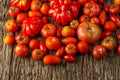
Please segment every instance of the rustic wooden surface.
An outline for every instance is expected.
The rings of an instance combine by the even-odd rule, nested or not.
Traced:
[[[78,55],[77,58],[77,62],[73,63],[68,63],[63,61],[60,65],[52,66],[46,65],[44,64],[40,61],[35,61],[29,56],[25,58],[19,58],[15,55],[13,51],[14,45],[12,46],[8,46],[3,44],[3,38],[8,32],[5,31],[4,26],[4,22],[9,19],[7,11],[9,4],[9,0],[0,0],[0,80],[120,80],[120,56],[116,54],[116,49],[112,50],[114,51],[109,51],[107,52],[107,56],[102,59],[99,59],[99,60],[92,57],[90,52],[86,55]],[[117,30],[114,34],[114,35],[116,38],[115,34],[120,30]],[[91,46],[91,48],[90,51],[92,48]]]

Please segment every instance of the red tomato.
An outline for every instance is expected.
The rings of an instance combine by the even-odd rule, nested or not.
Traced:
[[[50,23],[49,23],[47,24],[46,24],[43,26],[41,31],[41,35],[46,38],[50,36],[55,36],[56,34],[56,30],[57,30],[54,24]]]
[[[25,46],[24,45],[20,45],[18,44],[15,48],[14,50],[16,55],[19,57],[25,57],[28,53],[28,48]]]
[[[63,46],[61,46],[57,51],[55,54],[56,56],[61,57],[62,57],[65,52],[65,47]]]
[[[41,18],[43,15],[38,11],[29,11],[28,14],[29,17],[33,16],[37,16]]]
[[[99,3],[102,4],[106,1],[104,0],[99,0]]]
[[[105,12],[109,12],[109,8],[108,4],[104,4],[104,6],[103,7]]]
[[[40,9],[41,13],[45,15],[48,15],[48,10],[49,12],[50,7],[47,3],[43,3]]]
[[[38,60],[43,59],[44,55],[41,51],[40,49],[34,49],[32,52],[32,57],[34,60]]]
[[[28,18],[28,15],[25,13],[20,13],[19,15],[18,13],[16,20],[17,18],[17,21],[21,23],[26,19]]]
[[[5,25],[5,29],[9,32],[16,32],[18,30],[18,26],[19,27],[17,22],[15,21],[17,20],[13,20],[11,19],[7,21],[6,21]]]
[[[88,44],[86,42],[82,42],[82,41],[78,43],[77,46],[78,52],[82,54],[86,54],[88,52],[89,48]]]
[[[71,55],[75,55],[77,53],[77,49],[76,45],[72,44],[68,44],[67,46],[66,44],[65,50],[66,54]]]
[[[10,16],[15,17],[20,13],[20,9],[15,7],[11,7],[13,6],[9,7],[8,12]]]
[[[97,3],[99,1],[97,0],[87,0],[89,1]]]
[[[47,17],[45,15],[44,17],[43,15],[42,20],[44,24],[44,25],[48,23],[49,22]]]
[[[67,38],[63,38],[61,42],[65,45],[67,45],[71,43],[71,44],[75,44],[76,46],[77,42],[77,39],[73,37],[65,37]]]
[[[65,55],[64,58],[65,61],[70,62],[75,62],[76,60],[74,56],[70,55]]]
[[[109,13],[112,14],[117,14],[119,11],[119,5],[113,4],[111,6],[110,4]]]
[[[105,31],[101,33],[101,38],[103,39],[109,36],[112,36],[112,32],[110,31]]]
[[[118,32],[117,37],[119,41],[120,39],[120,32]]]
[[[39,47],[41,51],[45,54],[47,53],[47,49],[46,45],[44,41],[40,41],[40,43]]]
[[[83,6],[87,1],[88,0],[78,0],[79,4]]]
[[[120,5],[120,0],[114,0],[114,4],[119,5]]]
[[[77,20],[72,20],[70,23],[70,27],[73,27],[75,29],[78,27],[79,23],[79,21]]]
[[[29,47],[32,49],[39,49],[39,44],[40,44],[38,40],[36,39],[32,39],[29,43]]]
[[[104,25],[104,30],[113,32],[114,31],[115,31],[117,27],[116,25],[117,24],[112,21],[107,21]]]
[[[120,44],[119,43],[117,50],[117,52],[120,56]]]
[[[51,65],[60,64],[61,60],[59,57],[52,55],[47,55],[43,58],[43,62],[46,64]]]
[[[89,22],[89,20],[90,20],[88,15],[81,15],[79,19],[79,23],[85,22]]]
[[[16,40],[17,44],[26,45],[30,44],[29,43],[29,39],[30,40],[28,36],[25,34],[21,33],[16,36]]]
[[[91,17],[90,22],[95,24],[100,25],[101,23],[99,18],[95,17]]]
[[[57,32],[56,36],[59,37],[61,37],[62,33],[62,26],[58,26],[57,28]]]
[[[15,40],[13,35],[11,34],[7,34],[7,36],[5,36],[3,40],[4,44],[11,45],[13,44]]]
[[[102,58],[106,55],[106,51],[107,51],[105,47],[101,45],[97,45],[93,48],[92,53],[93,57],[98,58]]]
[[[104,25],[107,20],[107,16],[105,11],[104,10],[100,13],[99,18],[102,26],[103,25]]]
[[[43,3],[39,0],[33,0],[31,3],[30,9],[33,10],[40,10],[40,8],[42,4]]]
[[[61,44],[60,39],[54,36],[49,36],[51,37],[47,37],[46,40],[46,47],[50,50],[57,50],[60,46]]]
[[[119,26],[120,28],[120,18],[119,17],[115,15],[111,15],[110,18],[110,20],[116,23],[118,28]]]

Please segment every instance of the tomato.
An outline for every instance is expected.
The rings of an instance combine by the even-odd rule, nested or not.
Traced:
[[[100,14],[101,10],[100,5],[94,2],[86,2],[83,9],[83,13],[89,16],[89,17],[98,16]]]
[[[104,25],[107,20],[107,16],[105,11],[104,10],[100,13],[99,18],[102,26],[103,25]]]
[[[32,57],[34,60],[38,60],[43,59],[44,55],[41,51],[40,49],[34,49],[32,52]]]
[[[19,13],[17,16],[16,20],[18,20],[16,21],[22,23],[24,20],[28,18],[28,15],[25,13]]]
[[[10,16],[15,17],[20,13],[20,9],[15,7],[11,7],[13,6],[9,7],[8,12]]]
[[[117,37],[119,41],[120,39],[120,32],[118,32]]]
[[[117,27],[116,25],[117,24],[112,21],[107,21],[104,25],[104,30],[113,32],[114,31],[115,31]]]
[[[73,37],[75,34],[75,29],[69,26],[64,26],[62,29],[62,36],[65,37]]]
[[[75,62],[76,60],[74,56],[70,55],[65,55],[64,58],[65,61],[70,62]]]
[[[103,58],[106,54],[107,51],[105,47],[101,45],[97,45],[93,48],[92,53],[93,57],[98,58]]]
[[[101,45],[105,46],[108,50],[113,50],[116,46],[117,45],[116,40],[114,37],[110,36],[109,36],[105,38],[104,38],[102,42],[101,41]]]
[[[46,64],[51,65],[60,64],[61,63],[61,59],[59,57],[52,55],[47,55],[43,58],[43,62]]]
[[[43,3],[39,0],[33,0],[31,3],[30,9],[33,10],[40,10],[40,8],[42,4]]]
[[[28,53],[28,48],[24,45],[20,45],[18,44],[15,48],[14,50],[15,54],[19,57],[25,57]]]
[[[29,39],[30,40],[28,36],[25,34],[21,33],[16,36],[16,40],[17,44],[26,45],[30,44],[29,43]]]
[[[81,15],[79,18],[79,23],[85,22],[89,22],[89,20],[90,20],[88,15]]]
[[[59,37],[61,37],[62,33],[62,26],[58,26],[57,28],[57,32],[56,36]]]
[[[29,47],[32,49],[39,49],[39,44],[40,44],[38,40],[36,39],[32,39],[29,43]]]
[[[28,14],[29,17],[33,16],[37,16],[41,18],[42,16],[42,14],[38,11],[29,11]]]
[[[77,45],[78,52],[82,54],[86,54],[88,52],[89,48],[88,44],[85,42],[80,41]]]
[[[28,10],[30,6],[31,0],[10,0],[10,5],[18,8],[22,10]]]
[[[102,4],[106,1],[104,0],[99,0],[99,3]]]
[[[95,24],[100,25],[101,23],[99,18],[95,17],[91,17],[90,22]]]
[[[119,5],[120,5],[120,0],[114,0],[114,4]]]
[[[43,3],[40,9],[40,12],[44,15],[48,15],[48,10],[49,12],[50,7],[47,3]]]
[[[109,12],[111,14],[117,14],[119,11],[119,6],[115,4],[111,4],[113,5],[110,5]]]
[[[77,49],[76,45],[69,43],[71,44],[66,45],[65,50],[66,54],[71,55],[75,55],[77,53]]]
[[[48,22],[49,22],[47,17],[45,15],[44,17],[43,15],[42,20],[44,24],[48,24]]]
[[[89,1],[97,3],[99,1],[97,0],[87,0]]]
[[[117,52],[120,56],[120,43],[117,48]]]
[[[93,43],[99,40],[101,35],[101,30],[99,26],[90,22],[85,22],[81,23],[78,27],[77,32],[78,39],[80,39],[80,40],[85,42],[88,43]]]
[[[45,54],[47,53],[47,49],[46,45],[44,41],[40,41],[39,49]]]
[[[62,57],[65,52],[65,48],[66,47],[62,46],[56,51],[55,55],[59,57]]]
[[[5,29],[9,32],[16,32],[18,30],[18,26],[19,27],[17,22],[16,21],[16,20],[11,19],[7,21],[6,21],[5,25]]]
[[[76,45],[77,43],[77,39],[73,37],[68,37],[64,38],[60,41],[65,45],[67,45],[71,43]]]
[[[87,1],[88,0],[78,0],[79,4],[83,6]]]
[[[41,35],[46,38],[50,36],[55,36],[56,34],[56,30],[57,30],[54,24],[50,23],[49,23],[47,24],[46,24],[42,27],[41,31]]]
[[[109,12],[109,8],[108,4],[104,4],[104,6],[103,7],[105,12]]]
[[[119,17],[115,15],[111,15],[110,18],[110,20],[116,23],[118,28],[119,26],[120,28],[120,21]]]
[[[3,40],[4,44],[11,45],[13,44],[15,40],[13,35],[11,34],[7,34],[7,36],[5,36]]]
[[[46,40],[46,47],[50,50],[57,50],[60,46],[61,44],[60,39],[54,36],[49,36],[51,37],[47,37]]]
[[[72,20],[70,23],[70,27],[73,27],[75,29],[78,27],[79,23],[79,21],[77,20]]]
[[[101,33],[101,38],[103,38],[103,39],[109,36],[112,36],[112,32],[110,31],[105,31]]]

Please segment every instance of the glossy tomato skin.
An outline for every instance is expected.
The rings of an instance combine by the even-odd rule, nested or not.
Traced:
[[[18,20],[16,21],[22,23],[24,20],[28,18],[28,15],[25,13],[19,13],[17,16],[16,20]]]
[[[109,36],[112,36],[112,32],[110,31],[105,31],[101,33],[101,38],[103,39]]]
[[[109,12],[109,8],[108,4],[104,4],[104,6],[103,7],[105,12]]]
[[[88,0],[78,0],[79,4],[83,6],[87,1]]]
[[[120,56],[120,43],[117,48],[117,52]]]
[[[30,9],[33,10],[40,10],[40,8],[42,4],[43,3],[39,0],[33,0],[31,3]]]
[[[61,61],[60,57],[59,57],[52,55],[46,55],[43,59],[43,61],[45,64],[52,65],[60,64],[61,62]]]
[[[107,49],[103,46],[101,45],[97,45],[93,48],[92,53],[93,57],[98,58],[103,58],[106,54]]]
[[[71,43],[71,44],[75,44],[76,46],[77,42],[77,39],[73,37],[68,37],[64,38],[61,40],[62,44],[67,45]]]
[[[75,62],[76,60],[74,56],[70,55],[65,55],[64,58],[65,61],[70,62]]]
[[[119,17],[115,15],[111,15],[110,18],[110,20],[116,23],[118,28],[119,26],[120,28],[120,18]]]
[[[46,38],[46,42],[44,43],[46,43],[46,47],[50,50],[57,50],[60,46],[61,44],[60,39],[54,36],[51,36]]]
[[[13,6],[9,7],[8,12],[10,16],[15,17],[20,13],[20,9],[15,7],[11,7]]]
[[[91,43],[90,44],[95,42],[99,40],[101,35],[101,31],[100,27],[95,24],[94,24],[90,22],[84,22],[80,24],[79,25],[77,31],[78,40],[79,38],[82,42],[83,41],[87,43]],[[92,36],[91,37],[91,35],[92,35]]]
[[[43,59],[44,55],[41,51],[40,49],[34,49],[32,52],[32,58],[35,60],[39,60]]]
[[[54,24],[50,23],[47,23],[49,24],[45,24],[42,28],[41,31],[41,35],[45,38],[49,37],[50,36],[55,36],[57,31],[57,29]]]
[[[41,18],[43,15],[38,11],[29,11],[28,14],[29,17],[36,16]]]
[[[13,35],[11,34],[7,34],[4,38],[3,40],[4,44],[11,45],[13,44],[15,40]]]
[[[40,41],[39,48],[45,55],[47,53],[47,49],[46,45],[44,41]]]
[[[44,17],[43,15],[42,20],[45,26],[46,23],[47,25],[49,21],[47,17],[45,15]]]
[[[95,17],[91,17],[90,22],[95,24],[100,25],[101,23],[99,18]]]
[[[114,4],[119,5],[120,5],[120,0],[114,0]]]
[[[63,36],[62,35],[62,26],[58,26],[57,28],[57,32],[56,36],[59,37]]]
[[[15,54],[19,57],[25,57],[28,53],[28,48],[24,45],[20,45],[18,44],[15,48],[14,50]]]
[[[15,21],[17,20],[9,19],[11,20],[6,21],[5,25],[5,29],[9,32],[16,32],[17,31],[19,27],[17,22]]]
[[[36,39],[32,39],[29,43],[29,47],[32,49],[39,49],[39,44],[40,44],[38,40]]]
[[[109,12],[111,14],[117,14],[119,11],[119,6],[115,4],[111,4],[113,5],[110,5]]]
[[[81,54],[85,54],[89,51],[89,47],[87,43],[85,42],[80,41],[79,43],[78,41],[77,48],[79,53]]]
[[[66,47],[62,46],[56,51],[55,55],[59,57],[62,57],[65,52],[65,48]]]
[[[77,20],[72,20],[70,23],[70,27],[74,27],[72,28],[77,29],[78,25],[79,25],[79,21]]]
[[[90,21],[90,17],[87,15],[81,15],[79,18],[79,23],[85,22],[89,22]]]
[[[49,12],[50,7],[47,3],[43,3],[41,6],[40,11],[43,15],[48,15],[48,10]]]
[[[67,46],[66,44],[65,50],[66,54],[71,55],[75,55],[77,53],[77,49],[76,45],[72,44],[68,44]]]
[[[105,11],[104,10],[100,13],[99,18],[102,26],[103,25],[104,25],[107,20],[107,16]]]

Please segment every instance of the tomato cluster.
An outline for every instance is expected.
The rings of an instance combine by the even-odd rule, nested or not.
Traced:
[[[8,14],[12,17],[15,17],[11,19],[10,19],[5,22],[5,27],[6,31],[10,32],[3,40],[5,44],[10,45],[14,44],[16,42],[17,45],[15,46],[14,51],[16,55],[20,57],[24,57],[28,55],[29,53],[29,49],[31,49],[30,51],[31,55],[34,60],[43,60],[44,63],[52,65],[61,63],[61,59],[64,58],[65,61],[70,62],[75,62],[76,60],[76,54],[80,53],[81,54],[85,54],[89,52],[89,46],[99,41],[102,44],[95,45],[92,50],[92,56],[96,58],[102,58],[107,54],[107,50],[111,50],[115,49],[116,46],[117,48],[117,40],[120,40],[120,32],[117,34],[117,39],[111,35],[116,31],[116,29],[120,28],[120,20],[119,16],[120,12],[120,0],[115,0],[113,1],[115,2],[110,5],[104,4],[104,0],[10,0],[10,5],[11,5],[8,10]],[[19,31],[17,30],[20,29],[20,33],[18,33],[15,37],[12,33]],[[120,43],[116,52],[120,55]],[[53,54],[48,54],[50,50],[55,52],[54,56]],[[55,24],[51,22],[51,19],[55,21]],[[42,36],[44,40],[38,39]]]

